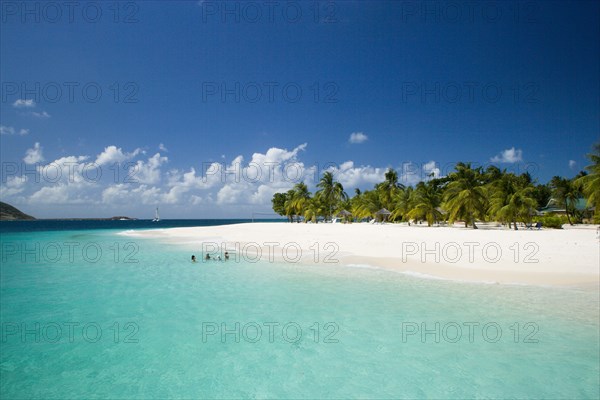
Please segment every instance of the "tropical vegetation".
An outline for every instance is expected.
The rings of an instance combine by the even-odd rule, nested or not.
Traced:
[[[592,163],[572,179],[556,176],[545,184],[535,182],[529,173],[516,174],[491,165],[485,169],[460,162],[455,167],[447,176],[438,178],[431,176],[413,186],[405,186],[400,181],[398,172],[390,168],[385,172],[383,181],[374,185],[373,190],[354,189],[354,196],[349,197],[342,185],[331,171],[325,171],[316,186],[316,191],[313,196],[304,182],[298,183],[286,193],[275,193],[272,200],[273,210],[291,222],[308,221],[316,222],[338,218],[349,221],[370,219],[387,220],[391,222],[426,223],[430,226],[435,224],[461,222],[464,226],[476,229],[479,222],[496,221],[516,230],[537,222],[549,227],[560,227],[563,223],[574,224],[591,218],[596,223],[600,223],[600,143],[594,145],[592,153],[587,156]],[[581,203],[587,204],[582,210]]]

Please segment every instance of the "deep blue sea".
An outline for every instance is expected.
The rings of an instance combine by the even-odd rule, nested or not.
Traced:
[[[425,398],[448,399],[483,398],[599,399],[600,395],[600,360],[599,295],[593,289],[477,284],[417,278],[375,268],[236,261],[190,262],[190,249],[152,239],[141,239],[119,234],[129,230],[251,222],[247,220],[116,221],[50,221],[0,222],[0,320],[1,324],[0,399],[151,399],[166,398],[207,399],[224,398],[315,399],[367,398],[372,399]]]

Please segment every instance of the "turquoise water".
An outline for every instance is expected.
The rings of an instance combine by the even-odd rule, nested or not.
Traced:
[[[75,231],[3,232],[0,294],[2,333],[0,360],[0,397],[4,399],[37,398],[382,398],[600,398],[598,293],[582,289],[470,284],[416,278],[382,270],[334,265],[305,266],[289,264],[234,262],[189,262],[190,251],[157,242],[117,235],[118,230],[79,230]]]

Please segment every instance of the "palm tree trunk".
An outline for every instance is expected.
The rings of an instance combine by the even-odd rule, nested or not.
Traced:
[[[476,226],[474,217],[472,213],[470,215],[471,222],[472,220],[473,229],[478,229],[478,227]]]
[[[514,222],[513,220],[514,228],[515,231],[518,230],[517,224],[515,220]]]
[[[569,201],[567,200],[565,200],[565,211],[569,225],[573,225],[573,223],[571,221],[569,211]]]

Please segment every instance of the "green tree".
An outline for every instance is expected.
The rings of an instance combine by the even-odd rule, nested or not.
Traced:
[[[383,207],[379,194],[374,190],[369,190],[371,191],[366,191],[359,195],[354,197],[352,203],[352,211],[353,216],[359,219],[370,217],[374,217],[376,212]]]
[[[399,190],[395,192],[392,205],[389,211],[393,214],[389,215],[391,220],[396,220],[409,219],[408,214],[412,207],[413,194],[414,190],[411,186]]]
[[[327,211],[321,199],[317,195],[309,200],[304,211],[303,215],[306,222],[311,221],[318,224],[318,216],[325,215]]]
[[[293,222],[294,216],[297,214],[295,213],[296,209],[293,201],[294,191],[295,190],[291,189],[286,192],[286,200],[284,204],[285,215],[287,216],[290,222]]]
[[[285,203],[287,199],[286,193],[275,193],[271,201],[273,210],[278,214],[282,216],[286,216]]]
[[[411,210],[409,211],[407,216],[412,219],[424,219],[428,221],[428,226],[432,226],[436,222],[442,219],[443,216],[439,208],[441,204],[442,198],[441,190],[431,183],[419,182],[412,194],[410,204],[411,202]]]
[[[466,228],[470,224],[476,229],[475,219],[478,217],[484,218],[487,205],[487,194],[482,177],[481,168],[471,168],[471,163],[461,163],[456,164],[455,171],[449,174],[450,181],[447,186],[444,196],[444,209],[448,211],[449,221],[453,222],[458,219],[464,219]]]
[[[505,170],[500,178],[490,183],[490,216],[508,224],[509,228],[513,225],[515,230],[518,230],[517,221],[524,222],[529,222],[537,205],[534,195],[534,188],[531,182],[531,176],[524,174],[518,177],[511,173],[506,174]]]
[[[575,206],[578,199],[582,197],[582,193],[579,185],[574,182],[576,181],[557,176],[554,176],[549,183],[552,190],[552,195],[557,204],[564,207],[567,218],[569,224],[573,226],[573,222],[571,218],[575,213]]]
[[[304,182],[300,182],[295,185],[292,190],[291,203],[289,204],[293,207],[295,215],[299,217],[299,216],[303,215],[306,208],[311,198],[311,194],[309,191],[307,186]]]
[[[333,172],[326,171],[317,185],[319,189],[316,193],[326,206],[327,212],[327,217],[330,219],[339,202],[348,198],[341,183],[334,180]]]
[[[385,172],[384,178],[385,177],[384,181],[376,185],[375,187],[380,197],[383,207],[388,208],[392,208],[392,205],[394,197],[398,192],[400,190],[404,189],[404,185],[400,184],[398,181],[398,174],[394,169],[390,168]]]
[[[575,180],[575,184],[579,187],[587,199],[587,207],[595,207],[595,215],[597,219],[600,219],[600,142],[595,144],[594,144],[592,153],[586,155],[591,162],[591,164],[585,167],[588,173],[587,175],[579,177]]]
[[[550,200],[552,195],[552,191],[550,187],[546,184],[539,184],[534,187],[533,192],[533,196],[536,200],[538,207],[545,207]]]

